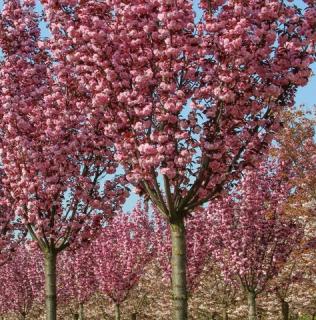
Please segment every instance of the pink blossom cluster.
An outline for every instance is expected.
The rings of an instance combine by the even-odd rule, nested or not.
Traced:
[[[11,258],[7,263],[0,267],[0,279],[1,283],[0,294],[0,310],[1,314],[10,313],[15,313],[19,319],[25,319],[34,305],[41,302],[43,298],[43,290],[44,282],[42,265],[41,264],[42,258],[38,250],[27,244],[21,244],[17,250],[12,254]]]
[[[161,174],[168,180],[178,211],[193,210],[197,201],[205,202],[227,181],[231,181],[244,166],[257,160],[259,152],[271,141],[273,132],[279,128],[277,113],[286,106],[293,105],[296,88],[306,84],[311,73],[310,65],[314,61],[316,30],[314,21],[315,5],[313,1],[306,2],[309,7],[303,12],[289,2],[279,1],[199,1],[204,18],[196,24],[192,1],[146,0],[125,1],[111,0],[101,2],[91,1],[47,1],[43,1],[52,36],[50,49],[60,64],[60,77],[67,77],[81,93],[92,98],[92,105],[83,106],[106,137],[111,137],[116,149],[115,159],[125,166],[127,180],[138,187],[139,192],[149,192],[151,199],[163,207],[162,200],[157,189],[157,177]],[[181,203],[180,199],[186,196],[187,200]],[[170,216],[173,208],[168,208]]]
[[[111,146],[107,147],[108,139],[102,136],[102,131],[95,122],[96,118],[89,115],[84,106],[91,106],[91,98],[83,94],[68,77],[68,70],[63,68],[63,63],[53,52],[54,45],[48,42],[44,44],[40,36],[40,19],[35,10],[35,2],[14,0],[5,2],[0,18],[0,45],[3,55],[0,70],[0,120],[1,139],[0,143],[1,161],[5,175],[2,179],[7,198],[13,198],[12,209],[16,217],[20,217],[33,238],[37,240],[42,249],[54,243],[58,251],[69,245],[74,239],[85,240],[90,239],[91,233],[100,223],[99,215],[111,213],[124,201],[127,192],[120,186],[124,179],[117,176],[110,180],[105,176],[115,174],[117,167]]]
[[[95,262],[93,258],[93,248],[89,245],[85,245],[75,250],[66,250],[61,254],[57,264],[58,276],[58,299],[61,304],[65,304],[67,305],[75,302],[77,308],[79,304],[83,304],[88,301],[97,290],[97,280],[94,273]]]
[[[107,225],[103,227],[99,236],[91,245],[92,255],[94,264],[93,268],[98,290],[111,299],[114,303],[119,304],[126,299],[129,292],[136,284],[145,271],[146,266],[150,263],[155,255],[156,247],[156,239],[154,229],[149,217],[140,207],[136,207],[131,214],[118,213]]]
[[[25,233],[25,229],[19,220],[20,219],[15,219],[13,210],[12,209],[12,205],[15,200],[11,197],[7,197],[6,191],[5,187],[2,182],[5,178],[5,174],[2,168],[0,170],[0,266],[5,263],[10,259],[11,253],[15,250],[22,238]]]

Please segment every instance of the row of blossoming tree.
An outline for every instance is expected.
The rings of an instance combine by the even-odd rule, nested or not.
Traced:
[[[273,201],[279,196],[286,199],[293,189],[278,185],[268,181],[257,201],[243,196],[244,185],[253,181],[248,176],[249,168],[267,167],[264,176],[272,175],[291,164],[282,163],[275,168],[265,164],[269,145],[281,127],[280,115],[284,109],[293,107],[297,88],[306,84],[311,74],[311,65],[315,60],[316,20],[316,5],[314,0],[305,0],[303,9],[288,1],[238,1],[232,0],[198,1],[199,14],[194,10],[192,0],[105,0],[41,0],[39,9],[33,0],[4,0],[0,18],[0,43],[1,53],[0,76],[0,127],[2,215],[3,257],[17,246],[19,238],[13,228],[18,228],[22,236],[27,233],[37,245],[44,258],[46,314],[48,320],[55,320],[57,315],[56,268],[64,250],[75,250],[107,231],[102,228],[115,219],[115,214],[127,198],[131,184],[142,198],[150,202],[164,220],[158,229],[161,252],[171,252],[164,269],[172,278],[173,320],[188,319],[188,294],[195,284],[193,275],[201,273],[200,266],[189,268],[190,249],[198,253],[200,244],[190,244],[191,235],[197,230],[190,217],[203,222],[211,210],[214,214],[213,228],[232,221],[235,225],[217,233],[227,232],[232,238],[227,242],[217,238],[201,247],[213,250],[214,259],[221,263],[238,259],[231,251],[239,246],[241,258],[244,249],[257,235],[248,235],[242,243],[233,237],[248,226],[278,230],[280,237],[291,237],[275,242],[270,249],[272,239],[264,232],[259,237],[267,247],[264,256],[275,261],[275,268],[263,272],[268,280],[289,253],[285,241],[294,242],[299,233],[296,225],[278,220],[281,210]],[[251,320],[256,316],[255,298],[264,286],[264,279],[250,284],[243,270],[239,276],[249,294]],[[261,200],[263,208],[270,202],[270,211],[256,223],[256,215],[246,214],[253,204],[256,210]],[[44,21],[49,34],[47,38],[41,37],[41,26]],[[216,244],[226,247],[224,256],[216,251]],[[119,318],[119,298],[112,296]],[[104,240],[99,249],[102,254],[109,244]],[[207,234],[194,240],[206,242]],[[236,262],[236,267],[248,266],[243,262]],[[224,278],[229,278],[232,270],[228,270]],[[109,283],[105,281],[101,287],[105,289]],[[226,208],[233,212],[220,212]]]
[[[315,162],[310,161],[315,157],[314,120],[302,117],[300,113],[285,113],[284,118],[284,130],[272,150],[283,162],[273,162],[274,156],[266,158],[257,168],[244,171],[243,177],[237,187],[228,194],[218,199],[206,208],[201,208],[186,220],[187,230],[187,279],[190,302],[204,304],[206,300],[213,300],[212,293],[214,289],[217,300],[214,306],[209,305],[204,314],[218,319],[216,311],[222,311],[222,319],[240,319],[234,310],[237,299],[248,298],[248,319],[256,319],[263,309],[256,309],[256,300],[262,296],[270,302],[266,297],[274,295],[274,307],[262,305],[275,316],[275,310],[282,311],[282,320],[288,320],[296,307],[294,302],[308,304],[303,310],[315,316],[312,295],[316,288],[311,283],[315,277],[314,261],[315,241],[315,222],[309,215],[314,215],[315,208],[310,205],[315,197],[312,186],[315,170]],[[87,318],[94,314],[97,304],[105,314],[110,310],[105,297],[114,303],[116,320],[121,318],[120,308],[122,304],[131,304],[129,297],[142,278],[152,277],[151,281],[162,282],[156,275],[160,273],[164,284],[168,284],[172,274],[169,261],[171,255],[170,231],[165,220],[155,211],[148,215],[148,208],[139,206],[130,214],[117,214],[99,230],[100,235],[78,248],[72,248],[61,255],[57,266],[59,271],[58,285],[59,289],[58,298],[64,313],[66,304],[75,319],[85,319],[84,305],[87,305]],[[24,320],[43,300],[43,268],[40,251],[29,243],[18,246],[14,254],[4,262],[0,270],[2,286],[0,309],[3,314],[14,313]],[[148,317],[149,309],[155,310],[154,318],[169,316],[168,310],[159,310],[148,306],[137,312]],[[156,295],[147,287],[139,290],[138,295]],[[194,318],[199,319],[204,310],[200,306],[194,309]],[[298,285],[309,292],[302,297],[292,296],[299,293]],[[152,275],[154,263],[159,265],[159,271]],[[101,299],[91,307],[90,301],[97,298]],[[131,312],[134,320],[138,313]]]
[[[282,312],[282,320],[289,320],[294,303],[290,301],[290,289],[297,293],[297,284],[306,290],[310,290],[310,283],[315,277],[313,235],[315,231],[314,220],[308,220],[308,225],[304,225],[303,206],[299,219],[295,219],[285,212],[287,206],[297,194],[292,193],[287,175],[280,174],[274,164],[269,161],[261,164],[260,170],[247,170],[239,186],[230,194],[218,200],[210,206],[195,213],[186,220],[187,230],[187,279],[190,302],[203,304],[211,298],[214,293],[221,302],[216,301],[215,306],[208,305],[205,315],[217,320],[216,311],[221,311],[223,319],[240,319],[234,310],[237,299],[248,298],[248,320],[255,320],[261,311],[257,310],[257,299],[263,296],[274,295],[277,307],[265,307],[266,310],[276,309]],[[67,306],[74,319],[94,319],[100,315],[96,310],[98,305],[104,315],[111,312],[106,298],[115,306],[115,320],[121,319],[120,306],[132,303],[130,296],[143,279],[150,282],[151,287],[161,282],[167,288],[171,275],[169,260],[171,255],[171,246],[165,245],[170,234],[166,221],[161,219],[157,212],[153,212],[149,215],[147,209],[139,206],[130,214],[117,214],[107,225],[102,227],[99,236],[91,242],[74,249],[64,251],[58,262],[58,299],[63,313]],[[43,289],[44,277],[41,253],[38,248],[27,244],[19,246],[15,253],[0,269],[2,285],[0,307],[2,314],[14,313],[25,320],[44,299]],[[149,309],[154,309],[154,319],[169,317],[168,310],[157,310],[155,300],[151,298],[153,306],[143,306],[143,310],[137,310],[141,317],[148,317]],[[160,299],[159,295],[166,295],[166,290],[157,293],[155,288],[140,288],[137,295],[155,295]],[[194,319],[205,319],[197,313],[204,309],[200,307],[194,309]],[[307,295],[303,299],[304,303],[313,303],[312,297]],[[133,319],[138,318],[135,309],[131,314]],[[305,312],[316,312],[305,307]],[[301,259],[305,265],[303,272]],[[315,293],[315,285],[311,289]],[[62,318],[67,318],[64,312]],[[161,275],[162,280],[157,275]]]

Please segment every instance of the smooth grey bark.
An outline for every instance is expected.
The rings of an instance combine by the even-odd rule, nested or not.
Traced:
[[[84,307],[83,303],[80,303],[79,306],[79,315],[78,319],[80,320],[84,320]]]
[[[121,318],[120,309],[120,305],[121,304],[117,303],[115,305],[115,320],[120,320]]]
[[[289,303],[287,301],[283,300],[281,301],[282,307],[282,316],[283,320],[289,320]]]
[[[180,217],[177,221],[173,221],[170,226],[171,230],[172,252],[172,256],[171,260],[172,266],[172,282],[173,304],[173,320],[188,320],[188,299],[187,295],[186,274],[186,247],[185,230],[184,219]]]
[[[247,295],[248,301],[248,319],[251,320],[257,320],[256,299],[256,293],[253,291],[248,291]]]
[[[49,251],[44,254],[45,262],[45,290],[46,312],[46,319],[49,320],[56,320],[57,318],[57,305],[56,282],[56,260],[57,256],[56,252],[52,251]]]

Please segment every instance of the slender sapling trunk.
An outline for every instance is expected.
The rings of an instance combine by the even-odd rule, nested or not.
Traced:
[[[248,297],[247,295],[248,301],[248,319],[251,320],[257,320],[256,301],[256,293],[253,291],[248,291]]]
[[[217,312],[213,312],[211,315],[211,316],[210,320],[216,320],[217,318],[218,313]]]
[[[115,320],[120,320],[121,318],[120,309],[120,305],[121,304],[117,303],[115,305]]]
[[[283,300],[281,301],[282,305],[282,316],[283,320],[289,320],[289,303],[287,301]]]
[[[229,320],[228,314],[226,309],[224,309],[223,312],[223,320]]]
[[[186,280],[186,246],[185,231],[184,218],[180,218],[176,221],[172,222],[170,226],[171,230],[172,252],[172,281],[173,303],[173,320],[187,320],[188,314],[188,304]]]
[[[20,318],[21,320],[25,320],[26,318],[26,313],[25,312],[21,312],[20,314]],[[0,319],[3,319],[1,316]]]
[[[84,307],[83,303],[80,303],[79,306],[79,318],[77,319],[81,320],[84,320]]]
[[[57,256],[56,252],[50,250],[44,254],[45,262],[45,289],[46,311],[46,319],[49,320],[56,320],[57,318],[57,305],[56,282],[56,260]]]

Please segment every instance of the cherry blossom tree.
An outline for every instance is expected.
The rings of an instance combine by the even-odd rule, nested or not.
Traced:
[[[99,290],[111,299],[115,306],[115,319],[120,320],[120,304],[125,301],[130,291],[137,283],[144,272],[145,268],[155,255],[156,243],[154,228],[147,215],[139,206],[130,214],[121,213],[116,215],[109,224],[102,229],[102,232],[93,245],[94,260],[95,264],[94,268]]]
[[[223,276],[220,270],[211,259],[205,266],[200,278],[199,284],[195,290],[194,293],[189,301],[190,308],[194,319],[212,319],[216,320],[220,317],[221,320],[229,320],[229,315],[236,307],[239,296],[241,296],[239,287],[234,285],[224,280]]]
[[[62,253],[58,262],[57,271],[58,269],[58,299],[61,304],[67,304],[74,303],[74,319],[84,320],[84,305],[96,291],[97,287],[97,280],[94,273],[94,266],[93,251],[90,245],[87,244],[76,250],[66,250]]]
[[[43,289],[44,280],[41,266],[38,262],[41,258],[39,251],[31,248],[24,244],[21,244],[14,253],[11,258],[7,263],[0,267],[1,288],[0,301],[2,313],[15,313],[18,319],[25,320],[33,306],[37,302],[41,301]]]
[[[313,0],[304,0],[308,7],[304,12],[289,2],[280,0],[243,2],[231,0],[199,1],[202,17],[197,23],[191,0],[137,0],[133,1],[111,0],[104,1],[82,0],[42,0],[51,37],[46,41],[39,41],[38,19],[34,16],[34,0],[23,0],[23,10],[19,9],[20,1],[7,1],[2,16],[0,43],[5,57],[1,73],[1,129],[3,133],[2,159],[12,189],[19,204],[19,215],[38,218],[26,223],[43,248],[51,248],[51,240],[60,250],[73,239],[73,225],[78,223],[76,218],[63,219],[68,223],[55,223],[63,203],[68,202],[70,209],[68,217],[79,217],[78,212],[86,212],[92,205],[98,208],[109,205],[108,201],[100,201],[98,176],[115,169],[108,146],[114,141],[116,147],[115,158],[124,167],[127,179],[137,188],[138,192],[151,200],[170,224],[172,247],[172,279],[174,303],[174,319],[187,319],[185,218],[202,204],[210,201],[233,183],[245,165],[256,162],[274,132],[279,128],[278,113],[285,106],[292,105],[297,86],[305,85],[311,73],[309,66],[313,60],[315,37],[315,4]],[[65,231],[53,239],[42,231],[53,226]],[[55,289],[52,281],[46,285],[52,292],[49,305],[54,305]],[[49,263],[47,274],[55,274]],[[112,183],[107,189],[114,194]],[[54,254],[49,253],[50,261],[54,261]],[[40,232],[29,226],[39,226]],[[96,148],[100,153],[91,152]]]
[[[210,232],[211,238],[211,248],[213,256],[218,262],[227,281],[239,281],[247,296],[249,309],[249,320],[257,320],[256,297],[265,290],[269,280],[276,276],[302,237],[302,229],[292,220],[286,220],[282,214],[285,206],[285,202],[291,193],[291,188],[288,187],[281,174],[283,168],[272,166],[269,161],[261,163],[259,170],[248,170],[239,185],[235,190],[220,201],[208,207],[212,227]]]
[[[149,0],[123,1],[119,0],[97,1],[76,1],[72,0],[54,1],[44,0],[44,4],[54,44],[54,50],[64,62],[64,70],[79,87],[82,93],[92,97],[92,105],[87,108],[96,123],[101,123],[105,139],[112,138],[116,146],[115,158],[123,165],[127,178],[140,194],[150,199],[169,222],[172,242],[172,279],[174,303],[174,319],[187,319],[185,217],[201,205],[210,201],[237,178],[240,170],[250,163],[254,164],[279,127],[278,112],[292,103],[298,86],[305,85],[311,73],[309,66],[314,60],[315,24],[315,1],[304,1],[309,7],[303,12],[288,1],[250,1],[244,2],[229,0],[213,1],[199,0],[202,17],[197,23],[191,1]]]
[[[315,294],[315,270],[314,264],[315,254],[315,233],[316,231],[315,216],[305,215],[306,208],[304,208],[298,212],[302,215],[296,217],[297,220],[304,224],[304,236],[302,240],[292,253],[281,273],[269,284],[269,286],[275,294],[278,300],[283,320],[290,320],[292,314],[298,311],[304,314],[309,314],[313,315],[315,311],[313,297]],[[296,196],[294,197],[299,201],[302,201]],[[294,204],[291,198],[291,204]],[[298,206],[295,206],[297,212]],[[293,216],[293,212],[289,213]]]
[[[291,306],[297,313],[307,315],[305,316],[310,316],[311,319],[316,318],[316,310],[315,306],[316,296],[316,277],[315,258],[316,256],[315,249],[308,249],[302,254],[301,258],[302,258],[299,262],[301,266],[301,269],[299,269],[301,276],[295,284],[295,289],[291,293],[289,297],[291,302]]]
[[[300,274],[310,274],[309,268],[304,268],[301,262],[307,266],[305,259],[306,251],[309,251],[315,235],[315,208],[313,204],[316,198],[315,189],[316,181],[315,177],[316,171],[316,164],[315,160],[316,150],[316,146],[314,138],[315,134],[315,114],[301,110],[286,110],[282,115],[282,128],[275,138],[276,142],[272,149],[271,154],[279,160],[290,165],[292,174],[289,181],[294,191],[288,202],[285,214],[290,217],[300,222],[304,227],[304,236],[303,240],[291,256],[286,266],[278,277],[273,282],[273,287],[277,297],[281,305],[283,320],[289,320],[291,313],[291,309],[293,302],[291,299],[296,300],[299,295],[294,288],[301,286],[306,289],[306,282],[302,283]]]
[[[282,120],[283,126],[276,138],[277,143],[270,153],[278,159],[291,165],[293,174],[291,180],[291,184],[296,191],[291,200],[288,207],[287,212],[293,216],[299,217],[309,222],[311,217],[315,217],[316,207],[316,156],[315,130],[316,122],[315,113],[298,110],[287,110],[282,115]]]
[[[67,70],[63,70],[63,64],[54,50],[54,42],[47,42],[42,46],[40,36],[39,17],[35,10],[35,1],[29,0],[5,1],[0,18],[0,46],[3,55],[0,66],[0,123],[1,137],[0,141],[1,161],[5,175],[2,181],[7,194],[15,200],[12,206],[15,217],[19,217],[27,228],[29,233],[37,243],[44,255],[45,267],[45,280],[47,319],[56,320],[56,261],[58,253],[76,241],[80,242],[89,240],[93,232],[100,224],[101,215],[112,214],[124,200],[126,191],[118,186],[121,178],[113,176],[117,166],[113,159],[113,148],[102,139],[102,146],[99,137],[102,131],[92,117],[84,110],[83,105],[91,105],[91,98],[81,94],[67,78]],[[112,175],[111,180],[106,177]]]

